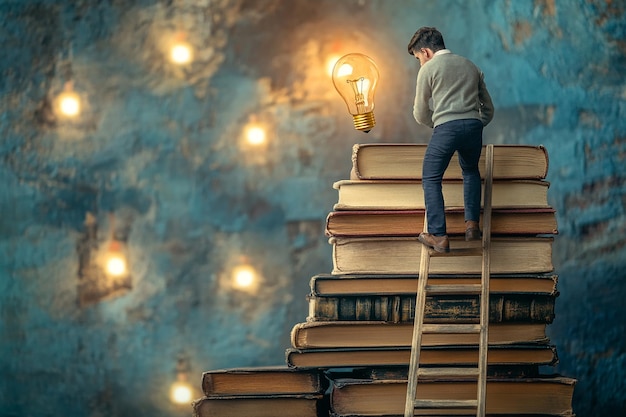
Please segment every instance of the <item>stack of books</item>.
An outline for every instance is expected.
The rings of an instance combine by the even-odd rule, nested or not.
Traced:
[[[328,381],[319,370],[297,370],[282,366],[264,367],[236,368],[215,370],[204,372],[202,376],[202,389],[204,397],[193,403],[193,415],[197,417],[294,417],[309,417],[328,416],[327,402],[324,394],[328,386]]]
[[[350,179],[335,182],[339,200],[326,218],[326,233],[332,246],[333,273],[312,276],[308,319],[292,328],[292,346],[286,352],[288,366],[298,369],[322,368],[331,370],[330,410],[333,416],[374,416],[403,415],[421,250],[423,246],[416,239],[423,228],[425,210],[421,178],[422,162],[427,145],[379,143],[354,145]],[[571,404],[575,379],[542,374],[543,368],[558,363],[556,347],[547,339],[546,328],[554,320],[558,278],[552,263],[552,243],[557,230],[556,213],[548,202],[548,153],[543,146],[496,145],[494,149],[492,235],[487,404],[487,413],[507,415],[573,415]],[[478,335],[424,334],[422,340],[421,363],[425,365],[452,366],[476,364],[478,359]],[[425,316],[430,323],[466,323],[479,322],[479,296],[447,294],[427,297]],[[461,170],[455,155],[444,177],[443,192],[446,205],[447,227],[453,249],[476,244],[464,241],[463,187]],[[450,256],[431,258],[430,281],[445,280],[449,283],[480,283],[481,259]],[[450,391],[476,399],[476,382],[460,379],[419,381],[418,398],[445,398]],[[354,375],[332,378],[332,369],[352,367]],[[480,164],[482,175],[485,171],[483,159]]]
[[[286,349],[286,367],[295,375],[307,373],[329,381],[328,389],[322,384],[304,394],[310,397],[308,414],[298,412],[292,415],[310,415],[339,417],[356,416],[403,416],[420,259],[422,246],[416,238],[423,229],[424,211],[421,170],[426,144],[356,144],[353,149],[350,179],[335,182],[339,198],[326,220],[326,234],[332,247],[333,270],[310,278],[309,311],[306,321],[294,325],[291,332],[291,346]],[[548,340],[546,328],[554,320],[558,278],[552,263],[552,246],[557,227],[555,210],[548,204],[548,154],[543,146],[495,145],[494,152],[489,337],[487,397],[487,413],[493,415],[545,415],[574,416],[571,404],[576,379],[545,373],[541,370],[558,362],[556,347]],[[476,364],[478,360],[478,335],[456,334],[423,334],[420,359],[422,365],[455,366]],[[433,323],[468,323],[479,322],[479,296],[462,294],[427,296],[425,321]],[[443,189],[451,248],[460,248],[472,244],[464,241],[463,182],[456,156],[445,173]],[[448,256],[431,259],[429,280],[451,283],[480,283],[482,259]],[[455,392],[455,398],[476,399],[476,381],[449,378],[445,380],[419,380],[417,398],[446,398],[449,392]],[[196,417],[232,415],[208,409],[218,396],[205,390],[205,397],[194,404]],[[264,397],[276,397],[279,387],[271,389],[270,377],[264,387]],[[239,415],[266,416],[257,411]],[[235,386],[230,396],[241,397]],[[255,372],[267,375],[268,371],[260,368]],[[268,402],[257,407],[275,407]],[[276,408],[274,416],[284,415]],[[484,159],[480,171],[484,175]]]

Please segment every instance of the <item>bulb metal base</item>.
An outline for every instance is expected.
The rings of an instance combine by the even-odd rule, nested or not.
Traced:
[[[374,114],[373,112],[368,112],[368,113],[353,115],[353,120],[355,129],[363,131],[366,133],[370,131],[376,124]]]

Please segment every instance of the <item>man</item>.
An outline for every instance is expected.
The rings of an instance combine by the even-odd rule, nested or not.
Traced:
[[[435,27],[422,27],[417,31],[408,44],[408,53],[420,61],[413,112],[413,116],[418,123],[434,129],[424,157],[423,168],[423,186],[426,209],[428,232],[421,233],[418,238],[421,243],[439,252],[449,252],[449,240],[447,235],[442,188],[442,178],[452,156],[456,150],[463,175],[465,222],[465,240],[480,240],[479,222],[481,206],[481,180],[478,164],[482,148],[482,130],[493,118],[494,108],[481,71],[468,59],[451,53],[445,46],[442,34]]]

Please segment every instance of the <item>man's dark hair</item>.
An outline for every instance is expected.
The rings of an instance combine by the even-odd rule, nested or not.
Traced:
[[[416,50],[418,51],[422,48],[429,48],[435,52],[442,49],[445,49],[445,45],[442,34],[434,27],[422,27],[412,37],[408,45],[408,54],[413,55]]]

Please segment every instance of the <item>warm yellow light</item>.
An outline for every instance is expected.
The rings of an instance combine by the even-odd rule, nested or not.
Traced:
[[[102,257],[103,268],[107,275],[114,277],[121,277],[128,274],[127,259],[124,250],[123,251],[124,245],[119,240],[112,240],[108,245],[106,252],[102,254],[103,258]]]
[[[80,99],[78,95],[74,91],[70,90],[66,90],[58,96],[58,108],[61,114],[65,116],[72,117],[77,116],[80,112]]]
[[[353,72],[353,68],[351,65],[347,64],[339,65],[336,75],[342,77],[351,75]]]
[[[326,69],[329,76],[332,76],[333,70],[336,63],[340,58],[342,56],[338,55],[332,55],[327,59],[326,64]]]
[[[246,138],[247,142],[251,145],[263,145],[266,141],[266,134],[265,130],[261,127],[257,125],[258,126],[249,126],[246,130]]]
[[[106,261],[105,269],[107,273],[112,276],[119,277],[125,275],[127,272],[127,264],[125,258],[121,252],[110,252]]]
[[[173,403],[180,404],[186,404],[190,403],[193,397],[193,390],[189,383],[182,381],[178,381],[173,383],[170,390],[170,398]]]
[[[253,286],[256,281],[256,271],[251,266],[247,265],[243,265],[235,268],[233,272],[233,283],[235,287],[243,289]]]
[[[193,57],[193,51],[192,46],[185,42],[179,41],[173,45],[170,51],[170,57],[171,61],[177,64],[186,64],[192,61]]]

